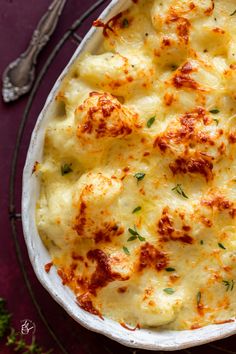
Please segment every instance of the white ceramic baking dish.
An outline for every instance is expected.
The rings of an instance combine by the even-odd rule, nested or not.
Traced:
[[[181,349],[203,344],[229,336],[236,333],[236,322],[222,324],[220,325],[210,325],[196,330],[174,331],[170,331],[154,329],[141,329],[133,332],[123,328],[120,324],[108,319],[103,320],[81,309],[75,302],[75,296],[69,288],[62,285],[60,276],[58,276],[55,268],[51,269],[50,273],[46,273],[43,266],[50,261],[50,257],[38,234],[35,221],[35,206],[39,195],[40,181],[32,172],[35,161],[41,161],[42,157],[45,130],[52,114],[54,97],[63,78],[67,73],[74,60],[84,51],[95,52],[102,38],[102,30],[93,27],[88,33],[81,44],[77,49],[69,63],[58,79],[49,95],[44,107],[38,119],[32,135],[23,175],[22,214],[23,227],[25,239],[27,246],[30,259],[35,272],[40,282],[57,302],[65,309],[68,314],[80,324],[90,330],[101,333],[110,338],[122,344],[130,347],[154,350],[164,350],[168,351]],[[100,18],[106,21],[118,13],[131,5],[132,0],[113,0],[101,15]]]

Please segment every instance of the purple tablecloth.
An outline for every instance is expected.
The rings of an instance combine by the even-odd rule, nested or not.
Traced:
[[[9,310],[12,314],[12,324],[19,330],[23,319],[30,319],[35,325],[37,341],[46,349],[54,349],[54,353],[84,354],[88,353],[97,354],[143,353],[146,351],[135,351],[121,346],[100,335],[87,331],[70,318],[60,306],[56,304],[39,283],[35,276],[29,261],[23,238],[20,218],[11,224],[16,226],[15,241],[10,222],[9,207],[9,189],[12,159],[20,123],[28,100],[28,95],[18,101],[7,105],[0,99],[0,168],[1,174],[0,197],[0,297],[6,298]],[[0,73],[2,73],[7,64],[18,56],[26,47],[37,22],[49,5],[50,0],[0,0]],[[20,213],[21,180],[22,170],[31,132],[39,113],[51,87],[59,74],[73,53],[77,45],[76,40],[70,39],[65,44],[56,57],[39,86],[36,97],[33,101],[22,139],[17,152],[19,157],[15,174],[16,188],[13,198],[16,214]],[[45,48],[38,61],[37,72],[39,73],[53,49],[65,32],[82,13],[96,1],[90,0],[68,0],[57,28],[50,42]],[[235,344],[236,336],[214,343],[214,347],[206,346],[178,353],[196,353],[203,352],[207,354],[224,352],[229,353],[236,353]],[[86,21],[77,33],[83,36],[104,5]],[[4,341],[0,341],[0,354],[14,353],[9,348],[5,346]],[[16,251],[17,244],[19,250],[18,254],[22,259],[22,265],[20,266]],[[56,340],[61,342],[61,348]]]

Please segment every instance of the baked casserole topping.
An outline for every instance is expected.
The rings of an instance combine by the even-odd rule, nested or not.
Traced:
[[[106,22],[98,20],[93,23],[103,34],[103,40],[96,54],[85,54],[76,61],[64,79],[56,97],[51,119],[46,130],[43,160],[38,162],[36,174],[41,178],[41,192],[37,206],[36,219],[39,233],[53,260],[45,269],[49,272],[53,263],[63,283],[74,291],[78,305],[92,314],[113,319],[130,328],[155,327],[179,330],[198,328],[202,326],[232,321],[236,314],[236,128],[236,0],[137,0],[129,8]]]

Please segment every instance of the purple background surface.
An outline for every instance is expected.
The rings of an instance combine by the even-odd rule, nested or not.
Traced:
[[[128,349],[100,335],[88,331],[80,326],[66,314],[64,310],[52,300],[50,296],[39,283],[35,276],[29,261],[22,234],[21,221],[16,221],[17,239],[22,256],[26,277],[30,284],[33,292],[31,297],[16,255],[16,250],[11,228],[9,213],[9,183],[12,159],[19,126],[28,98],[26,96],[12,104],[4,104],[0,97],[0,169],[1,175],[0,196],[0,297],[6,298],[9,310],[12,314],[12,324],[20,330],[20,320],[31,319],[35,324],[37,341],[47,350],[52,348],[54,353],[59,354],[63,353],[76,354],[105,354],[148,353],[145,351]],[[18,56],[26,47],[37,22],[50,4],[50,0],[0,0],[0,75],[7,64]],[[38,115],[53,84],[75,50],[77,45],[75,40],[69,39],[55,58],[46,75],[39,86],[37,93],[32,105],[18,152],[19,157],[16,171],[15,212],[20,214],[21,182],[22,171],[31,133]],[[78,17],[96,1],[90,0],[68,0],[57,28],[49,43],[44,49],[38,60],[37,73],[39,73],[53,49],[65,32]],[[208,345],[178,352],[188,354],[192,353],[217,354],[222,352],[236,354],[235,344],[236,336],[214,343],[212,347]],[[105,1],[103,6],[90,17],[77,32],[80,36],[84,35],[108,1]],[[0,341],[0,354],[6,354],[13,353],[13,350],[5,346],[4,341]],[[53,329],[53,333],[60,341],[64,349],[60,348],[48,329],[48,326]],[[42,320],[40,313],[46,318],[47,324]]]

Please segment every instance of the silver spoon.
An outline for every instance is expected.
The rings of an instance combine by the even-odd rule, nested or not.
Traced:
[[[35,67],[38,55],[42,49],[46,44],[49,40],[56,27],[60,15],[64,7],[66,0],[54,0],[48,9],[39,22],[34,32],[30,43],[26,51],[19,56],[16,60],[9,64],[3,74],[2,81],[3,79],[3,87],[2,91],[3,99],[6,102],[17,100],[21,96],[28,92],[32,86],[34,80],[35,74]]]

